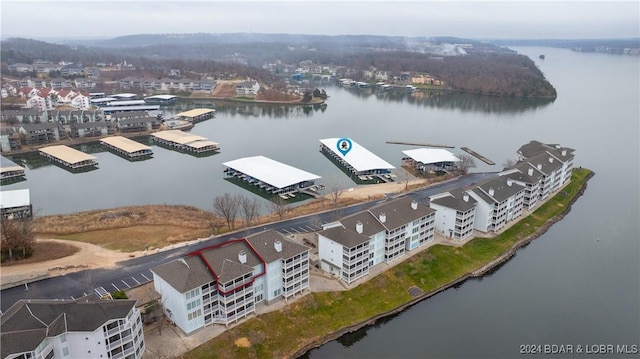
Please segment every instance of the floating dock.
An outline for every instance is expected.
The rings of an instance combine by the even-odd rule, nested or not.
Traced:
[[[50,146],[42,148],[39,151],[41,155],[55,163],[61,165],[66,168],[74,171],[77,170],[88,170],[96,167],[98,163],[96,157],[92,156],[80,151],[64,145],[57,145],[55,146]]]
[[[345,155],[338,151],[337,144],[340,138],[328,138],[326,139],[321,139],[320,151],[344,168],[348,173],[357,178],[362,182],[373,181],[379,182],[380,181],[387,182],[391,181],[394,176],[391,172],[395,167],[390,164],[368,150],[351,139],[350,140],[352,144],[350,151]]]
[[[194,109],[176,114],[174,117],[178,119],[183,119],[195,124],[196,123],[207,120],[214,117],[216,110],[212,109],[202,108],[197,108],[199,109]]]
[[[25,173],[25,169],[21,166],[18,165],[4,156],[0,156],[0,179],[2,183],[8,182],[17,181],[24,179]]]
[[[271,159],[263,156],[254,156],[252,157],[247,157],[223,163],[225,176],[229,177],[238,178],[246,183],[256,187],[269,194],[279,196],[283,199],[295,198],[297,193],[304,191],[316,191],[319,187],[313,182],[321,177],[316,175]]]
[[[400,141],[386,141],[387,144],[393,144],[408,145],[426,147],[430,147],[449,148],[455,148],[455,146],[437,144],[421,143],[408,142]]]
[[[178,130],[168,130],[156,132],[151,134],[152,139],[156,142],[172,149],[184,151],[196,154],[210,153],[220,149],[219,143],[211,141],[204,137],[188,133]]]
[[[129,160],[141,160],[151,158],[153,154],[151,147],[145,145],[122,136],[114,136],[100,139],[101,144],[108,149]]]
[[[472,150],[467,147],[461,147],[461,149],[475,157],[490,165],[495,165],[495,162],[494,162],[487,158]]]
[[[411,166],[422,172],[428,171],[447,170],[451,170],[456,168],[456,163],[461,163],[460,159],[456,157],[450,152],[446,150],[437,148],[421,148],[417,149],[402,151],[405,156],[403,159],[403,163]]]

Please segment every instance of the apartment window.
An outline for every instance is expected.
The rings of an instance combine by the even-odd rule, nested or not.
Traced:
[[[60,337],[60,341],[61,343],[65,343],[66,341],[66,334],[62,334]]]
[[[62,350],[63,356],[67,356],[69,355],[69,351],[68,347],[64,347]]]

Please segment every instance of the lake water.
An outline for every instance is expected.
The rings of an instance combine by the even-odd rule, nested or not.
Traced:
[[[75,175],[50,164],[26,169],[26,181],[2,187],[2,191],[29,187],[34,208],[41,215],[141,204],[187,204],[210,210],[213,197],[225,192],[253,194],[223,179],[221,163],[246,156],[263,155],[324,177],[319,183],[339,182],[344,186],[356,185],[319,152],[319,138],[349,137],[399,168],[402,151],[416,147],[388,144],[384,141],[407,141],[454,145],[453,153],[463,153],[459,148],[465,145],[498,163],[491,167],[478,160],[476,171],[499,170],[506,159],[514,159],[517,148],[533,139],[548,143],[557,143],[576,149],[574,165],[587,167],[597,172],[584,196],[579,199],[571,213],[493,274],[438,295],[377,326],[367,328],[307,353],[310,358],[383,357],[468,357],[507,358],[520,356],[520,345],[631,345],[640,343],[640,278],[639,175],[640,63],[638,57],[577,53],[561,49],[525,47],[516,49],[532,58],[559,92],[557,100],[511,99],[457,94],[409,95],[326,87],[330,97],[325,107],[295,108],[218,104],[216,118],[198,124],[190,131],[221,143],[222,152],[209,157],[199,158],[154,146],[154,159],[131,163],[108,152],[96,152],[100,169]],[[546,60],[537,59],[544,52]]]

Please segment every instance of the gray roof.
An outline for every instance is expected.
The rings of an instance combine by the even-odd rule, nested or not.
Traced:
[[[524,189],[524,187],[504,177],[497,177],[497,178],[489,180],[479,184],[471,190],[478,195],[487,203],[500,203]],[[493,196],[489,195],[491,188],[494,192]],[[511,185],[508,184],[510,181]]]
[[[563,147],[558,144],[545,144],[535,140],[531,140],[528,144],[521,146],[517,152],[526,158],[531,158],[539,155],[545,153],[552,155],[557,159],[564,162],[574,157],[573,153],[575,150],[567,147]],[[562,152],[566,152],[563,157]]]
[[[327,229],[320,232],[318,234],[330,239],[348,248],[352,248],[369,241],[369,237],[362,234],[357,233],[355,229],[347,229],[343,227],[334,227]]]
[[[539,171],[547,175],[558,169],[562,167],[563,163],[553,156],[547,153],[541,153],[537,155],[527,159],[528,164],[538,170],[538,166],[540,166]],[[551,158],[552,162],[549,162]]]
[[[464,200],[464,195],[466,192],[459,188],[454,190],[448,191],[449,195],[431,200],[431,202],[445,207],[454,209],[461,212],[465,212],[475,207],[477,202],[473,197],[469,196],[467,197],[467,201]]]
[[[167,282],[178,291],[182,293],[211,282],[215,280],[214,272],[220,283],[224,283],[249,273],[253,272],[255,266],[261,265],[264,260],[267,264],[280,259],[286,259],[310,249],[288,240],[278,233],[272,230],[268,230],[251,236],[243,240],[236,240],[227,242],[221,245],[205,249],[200,252],[214,273],[210,272],[205,263],[199,255],[193,255],[161,265],[152,269],[153,272]],[[274,244],[276,240],[280,240],[282,244],[282,252],[276,252]],[[238,256],[242,250],[246,255],[246,263],[241,263]]]
[[[100,300],[86,299],[81,298],[75,301],[41,300],[20,300],[0,317],[0,357],[4,358],[11,354],[34,350],[45,338],[59,335],[65,332],[92,332],[111,320],[123,318],[135,307],[136,300]]]
[[[386,217],[386,221],[382,225],[388,230],[393,230],[405,224],[434,213],[436,211],[422,203],[417,203],[417,209],[412,209],[412,203],[414,200],[410,197],[403,197],[398,199],[393,200],[372,208],[370,211],[376,218],[380,219],[380,214],[384,213]]]
[[[32,124],[28,123],[24,123],[20,125],[25,131],[36,131],[46,129],[54,129],[59,127],[58,123],[50,122],[46,122],[44,123],[34,123]]]
[[[509,178],[526,183],[537,183],[542,176],[541,172],[540,172],[535,169],[526,161],[521,161],[516,164],[511,170],[504,174],[505,177]],[[531,175],[529,175],[529,171],[531,168]]]
[[[265,261],[266,263],[270,263],[279,259],[287,259],[309,250],[309,248],[305,246],[289,240],[285,238],[282,234],[274,230],[268,230],[253,235],[246,238],[247,240]],[[275,249],[275,243],[278,239],[282,245],[281,253]]]
[[[363,234],[368,237],[380,232],[384,232],[385,228],[374,216],[374,215],[367,211],[363,211],[344,218],[339,221],[347,229],[355,231],[356,229],[356,223],[361,222],[363,225]]]

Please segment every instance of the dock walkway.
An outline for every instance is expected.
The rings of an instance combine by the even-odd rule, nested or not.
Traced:
[[[472,150],[467,147],[461,147],[461,149],[475,157],[490,165],[495,165],[495,162],[487,158]]]

